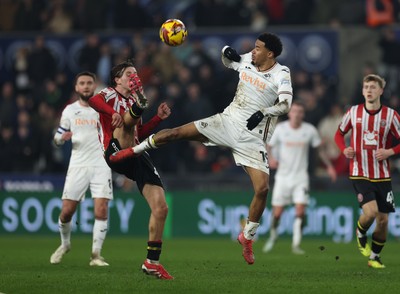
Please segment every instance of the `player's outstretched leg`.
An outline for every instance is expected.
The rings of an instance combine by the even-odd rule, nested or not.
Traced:
[[[65,246],[61,245],[60,245],[51,256],[50,259],[50,263],[53,264],[59,264],[62,260],[63,256],[70,251],[71,247],[70,245]]]
[[[254,257],[252,245],[253,245],[253,240],[250,240],[246,239],[243,232],[241,232],[238,236],[237,240],[242,246],[242,254],[246,262],[250,265],[254,263]]]
[[[170,280],[174,279],[173,276],[170,275],[161,264],[157,262],[153,262],[148,259],[146,259],[142,265],[142,271],[148,275],[151,275],[156,277],[157,278],[161,279]]]

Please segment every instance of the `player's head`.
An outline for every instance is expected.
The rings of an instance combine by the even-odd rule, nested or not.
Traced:
[[[365,99],[367,103],[373,103],[377,101],[383,93],[386,82],[383,78],[378,75],[372,74],[368,74],[370,75],[365,76],[363,80],[363,85],[362,92]]]
[[[296,100],[294,101],[293,101],[289,112],[288,115],[291,125],[296,127],[300,126],[304,118],[305,114],[305,105],[300,101]]]
[[[274,54],[274,58],[277,58],[281,53],[283,49],[283,46],[281,41],[279,37],[274,34],[270,33],[264,33],[258,36],[258,40],[259,40],[264,43],[264,46]]]
[[[127,68],[134,68],[134,65],[132,60],[130,59],[116,65],[111,69],[110,76],[110,83],[111,87],[115,88],[118,84],[118,79],[122,78]]]
[[[96,75],[93,73],[88,71],[84,71],[77,74],[75,78],[75,90],[82,100],[87,101],[94,95],[94,92],[96,88]]]

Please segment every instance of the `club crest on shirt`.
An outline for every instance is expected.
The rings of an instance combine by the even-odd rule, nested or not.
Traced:
[[[360,192],[357,196],[358,201],[360,204],[363,200],[363,196]]]
[[[385,127],[387,123],[386,120],[382,119],[380,123],[381,128],[384,128]]]

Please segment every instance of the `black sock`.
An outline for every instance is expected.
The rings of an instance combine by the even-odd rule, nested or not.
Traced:
[[[386,240],[384,240],[376,238],[374,234],[372,236],[372,244],[371,248],[373,253],[379,254],[382,250],[385,244]]]
[[[363,235],[366,235],[368,228],[364,228],[363,225],[362,227],[359,220],[357,223],[357,228],[359,232]]]
[[[147,259],[155,261],[159,261],[160,256],[161,252],[162,245],[162,241],[161,240],[159,241],[148,241],[147,252]]]

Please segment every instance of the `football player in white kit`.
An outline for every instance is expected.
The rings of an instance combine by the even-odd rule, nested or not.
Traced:
[[[305,108],[300,102],[294,101],[288,115],[289,119],[283,122],[278,123],[274,133],[268,143],[270,168],[277,169],[272,195],[271,203],[273,208],[270,232],[270,237],[263,248],[263,252],[267,252],[271,251],[278,237],[277,230],[281,216],[286,206],[293,204],[295,205],[295,219],[293,224],[292,247],[293,254],[304,254],[304,252],[300,247],[303,223],[306,208],[309,202],[309,176],[308,171],[309,155],[309,147],[317,148],[321,146],[321,138],[316,128],[311,124],[303,121],[305,114]],[[336,172],[327,155],[321,147],[318,153],[320,158],[327,168],[327,172],[332,181],[336,181]]]
[[[250,205],[248,218],[243,231],[238,235],[238,240],[242,247],[242,255],[248,264],[254,264],[254,258],[252,244],[263,212],[266,206],[266,201],[269,188],[269,171],[266,144],[274,129],[278,116],[285,114],[289,111],[292,99],[292,89],[290,72],[288,68],[278,63],[276,59],[282,52],[282,43],[278,36],[270,33],[263,33],[256,40],[254,49],[250,52],[240,55],[232,47],[226,46],[222,49],[222,61],[225,66],[238,72],[239,80],[235,97],[228,107],[221,113],[172,129],[165,129],[151,136],[135,147],[122,150],[113,154],[109,160],[117,162],[129,157],[138,156],[147,150],[157,148],[171,141],[184,140],[199,141],[207,145],[226,147],[232,151],[236,164],[242,166],[250,177],[254,191],[254,196]]]
[[[92,252],[90,263],[91,266],[107,266],[109,265],[100,254],[106,235],[108,227],[108,202],[113,199],[112,182],[112,177],[111,170],[106,163],[104,159],[101,145],[99,140],[98,133],[99,114],[87,104],[88,99],[93,96],[96,86],[96,76],[90,72],[80,72],[75,79],[75,90],[79,97],[77,101],[65,107],[62,113],[59,126],[54,138],[55,144],[59,146],[70,140],[72,141],[72,150],[64,187],[62,198],[62,209],[59,218],[59,229],[61,237],[61,244],[51,256],[50,261],[53,265],[60,263],[63,257],[71,248],[71,234],[72,226],[71,219],[76,210],[79,203],[85,199],[86,192],[90,187],[91,195],[94,201],[94,216]]]

